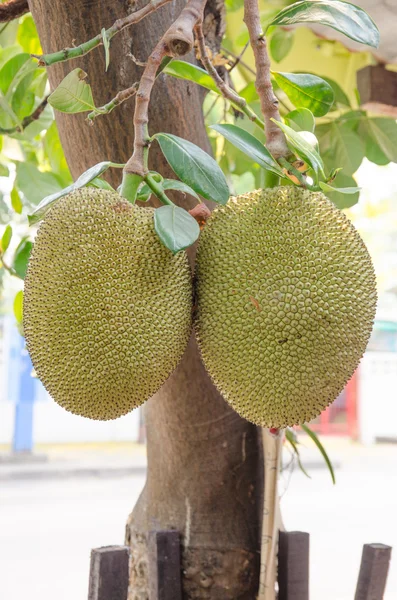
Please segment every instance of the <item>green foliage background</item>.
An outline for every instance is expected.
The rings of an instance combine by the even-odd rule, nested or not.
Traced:
[[[47,105],[39,118],[24,128],[24,119],[32,114],[49,92],[46,73],[29,55],[42,53],[32,17],[28,15],[0,28],[0,178],[0,240],[4,234],[6,225],[12,225],[12,240],[3,240],[4,263],[18,277],[23,278],[31,246],[27,217],[44,197],[59,192],[72,182],[59,139],[52,106]],[[397,160],[397,126],[394,119],[371,115],[361,109],[358,94],[354,92],[356,70],[352,68],[348,90],[330,77],[329,68],[325,74],[317,68],[315,74],[323,77],[327,85],[321,89],[309,73],[296,90],[294,76],[283,73],[284,64],[295,73],[305,72],[311,64],[333,64],[331,58],[350,60],[353,55],[338,42],[319,40],[310,31],[270,27],[268,32],[269,46],[274,70],[273,81],[285,122],[295,131],[315,129],[321,155],[328,173],[341,166],[332,185],[343,188],[356,186],[354,175],[365,157],[380,166]],[[227,0],[228,30],[221,53],[213,59],[226,81],[247,101],[248,107],[260,117],[260,107],[254,84],[254,66],[251,51],[245,49],[248,37],[241,20],[242,0]],[[241,193],[263,186],[267,172],[213,128],[209,129],[214,155],[225,175],[232,193]],[[209,91],[204,104],[207,126],[223,123],[235,124],[264,143],[265,137],[259,128],[215,91]],[[262,3],[264,22],[269,22],[282,7],[292,3],[287,1],[275,0]],[[333,192],[330,196],[340,208],[346,208],[358,201],[359,193],[341,194]],[[208,75],[197,72],[188,77],[213,90],[213,84]],[[360,67],[372,61],[368,53],[354,53],[354,64]],[[308,47],[328,56],[328,61],[311,60],[307,53]],[[171,64],[165,76],[184,76]],[[0,286],[5,269],[0,266]],[[333,89],[334,99],[329,93],[329,85]],[[335,67],[336,78],[341,72]],[[291,181],[283,178],[284,185]],[[316,115],[315,120],[308,108]],[[309,96],[314,93],[315,101]]]

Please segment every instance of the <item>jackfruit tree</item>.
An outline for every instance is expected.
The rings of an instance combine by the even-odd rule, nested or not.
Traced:
[[[155,0],[137,5],[123,0],[67,3],[60,0],[12,0],[0,6],[0,130],[2,142],[0,173],[13,186],[0,205],[0,217],[4,225],[0,245],[1,272],[25,280],[25,297],[18,293],[13,306],[36,370],[54,400],[69,411],[95,419],[114,419],[145,402],[148,454],[147,483],[127,522],[126,541],[131,547],[130,600],[148,598],[147,533],[154,528],[181,531],[184,598],[191,599],[275,599],[277,528],[277,476],[284,437],[299,452],[292,425],[304,426],[334,400],[356,368],[369,339],[376,307],[375,272],[362,239],[342,211],[359,201],[359,190],[353,176],[365,157],[381,166],[397,159],[397,125],[393,119],[374,114],[361,105],[358,93],[312,71],[309,55],[291,73],[272,70],[293,54],[297,25],[326,26],[363,45],[360,67],[373,60],[367,49],[378,45],[380,35],[373,20],[359,7],[339,0],[281,1],[258,4],[257,0],[177,0]],[[328,42],[330,48],[349,55],[340,42]],[[35,244],[27,223],[34,229],[39,224]]]

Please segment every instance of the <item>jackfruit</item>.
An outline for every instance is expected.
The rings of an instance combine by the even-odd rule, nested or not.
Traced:
[[[132,205],[115,193],[86,187],[61,198],[53,206],[39,227],[25,281],[23,325],[28,349],[37,374],[54,400],[70,412],[97,420],[114,419],[129,412],[152,396],[170,375],[182,357],[190,336],[192,324],[192,277],[186,254],[182,252],[174,256],[159,240],[154,229],[153,210]]]
[[[355,370],[364,352],[372,329],[376,306],[376,282],[372,262],[363,241],[349,220],[323,194],[289,186],[252,192],[230,199],[227,205],[216,209],[202,232],[198,248],[196,268],[196,305],[195,328],[204,364],[215,384],[228,402],[244,418],[260,426],[281,428],[312,420],[337,397]]]

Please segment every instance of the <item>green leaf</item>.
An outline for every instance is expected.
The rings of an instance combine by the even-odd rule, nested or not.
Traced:
[[[280,30],[275,32],[272,36],[270,40],[269,46],[271,55],[276,62],[282,61],[289,53],[293,45],[294,37],[293,33],[288,31]]]
[[[169,179],[163,179],[159,182],[163,190],[172,190],[179,191],[185,194],[189,194],[199,200],[199,197],[193,189],[189,186],[181,181]],[[148,201],[153,192],[152,191],[147,184],[143,184],[138,191],[137,200],[143,202]]]
[[[105,171],[112,165],[111,161],[104,161],[97,164],[87,170],[73,183],[67,187],[60,190],[43,198],[35,210],[31,215],[28,215],[28,220],[30,225],[37,223],[43,218],[53,203],[62,197],[82,187],[86,186]]]
[[[156,232],[163,244],[175,254],[180,251],[192,245],[199,238],[200,229],[196,220],[185,210],[174,205],[166,205],[156,209],[154,215],[154,223]]]
[[[374,118],[369,118],[364,121],[370,140],[375,140],[375,142],[382,152],[385,157],[391,162],[397,162],[397,124],[394,119],[381,117],[376,117]],[[375,158],[373,154],[371,158]]]
[[[27,14],[21,19],[19,23],[17,36],[17,40],[19,44],[22,48],[24,52],[31,54],[41,54],[42,51],[37,33],[36,27],[33,19],[31,15]]]
[[[319,450],[323,457],[329,470],[332,480],[333,484],[337,483],[336,482],[334,470],[331,462],[325,449],[321,443],[318,437],[306,424],[302,424],[301,427],[306,433],[313,441]]]
[[[0,251],[3,255],[4,254],[8,248],[12,237],[12,229],[10,225],[7,225],[0,240]]]
[[[21,67],[18,71],[14,76],[11,82],[8,87],[6,94],[6,98],[10,101],[16,89],[19,85],[26,77],[30,77],[29,84],[33,77],[37,72],[37,63],[33,59],[29,58]]]
[[[284,118],[288,126],[297,131],[308,131],[314,134],[315,126],[315,120],[312,112],[306,108],[299,108],[295,110],[288,113]]]
[[[332,88],[334,92],[334,104],[351,107],[350,101],[347,95],[337,82],[332,79],[322,75],[322,79],[328,83]]]
[[[87,187],[93,187],[110,191],[115,191],[114,189],[107,181],[100,178],[99,177],[95,177],[88,185],[87,183]]]
[[[15,252],[14,258],[12,266],[15,272],[21,279],[25,278],[28,263],[33,244],[30,240],[26,239],[22,239]]]
[[[310,165],[316,175],[320,175],[325,179],[324,164],[321,157],[317,151],[305,138],[303,134],[308,132],[296,132],[290,127],[276,120],[272,119],[280,128],[284,133],[286,137],[288,145],[292,151],[300,158]]]
[[[331,126],[330,137],[330,149],[326,154],[327,166],[334,166],[343,167],[343,172],[348,175],[353,175],[361,164],[365,154],[364,144],[360,138],[352,129],[348,124],[339,124],[334,122]]]
[[[40,171],[35,165],[30,162],[18,162],[16,168],[16,186],[30,204],[36,205],[40,202],[42,198],[48,195],[59,191],[62,187],[58,179],[53,173]]]
[[[26,62],[30,60],[30,55],[26,53],[19,53],[6,62],[0,71],[0,89],[4,95],[12,85],[12,83],[17,74]]]
[[[11,128],[15,126],[20,124],[20,121],[5,98],[1,91],[0,92],[0,125],[6,129]]]
[[[180,79],[191,81],[205,88],[220,94],[220,92],[211,76],[203,69],[186,61],[174,60],[167,65],[163,71],[164,73]]]
[[[11,197],[11,205],[13,209],[17,214],[21,214],[23,206],[18,191],[14,185],[10,195]]]
[[[354,187],[336,188],[334,187],[325,182],[320,182],[319,185],[322,190],[326,192],[338,192],[342,194],[355,194],[361,190],[362,189],[358,187]]]
[[[287,428],[285,431],[285,435],[286,439],[290,444],[292,447],[298,462],[299,467],[306,477],[311,478],[310,476],[304,468],[300,458],[300,454],[298,446],[298,442],[297,442],[293,431]]]
[[[157,140],[166,159],[177,176],[197,193],[209,200],[223,204],[227,203],[230,193],[224,174],[214,159],[200,148],[194,144],[177,136],[166,133],[157,133],[152,137]]]
[[[336,30],[350,38],[358,42],[377,48],[379,44],[379,31],[376,25],[369,15],[361,8],[353,4],[336,0],[301,0],[281,10],[268,25],[288,26],[300,23],[311,23],[328,26]]]
[[[274,72],[273,76],[278,86],[282,89],[294,106],[307,108],[317,117],[323,116],[328,113],[334,102],[334,93],[332,88],[326,81],[315,75],[307,74],[279,73]]]
[[[241,91],[240,89],[239,95],[244,98],[247,102],[248,104],[259,101],[259,98],[255,87],[255,83],[251,80]]]
[[[76,68],[66,76],[53,93],[49,96],[48,101],[50,105],[58,111],[72,114],[89,111],[93,111],[100,113],[94,104],[92,93],[91,86],[83,80],[88,76],[82,69]]]
[[[110,58],[109,48],[110,44],[109,40],[106,34],[106,28],[102,28],[101,32],[102,38],[105,54],[105,71],[107,71],[109,66]]]
[[[19,85],[15,91],[12,97],[11,105],[13,110],[17,116],[19,120],[21,120],[30,115],[33,111],[35,103],[35,94],[31,91],[25,88],[28,83],[29,77],[26,77]]]
[[[21,324],[23,320],[23,291],[21,290],[16,293],[13,304],[13,309],[14,315],[18,324]]]
[[[231,143],[263,168],[271,171],[277,175],[282,176],[283,174],[282,170],[264,145],[255,137],[241,128],[231,124],[221,124],[212,126],[213,129],[225,137]]]
[[[342,210],[343,209],[349,208],[357,203],[359,199],[360,190],[357,186],[355,179],[349,175],[340,172],[337,175],[335,182],[331,185],[321,182],[319,184],[330,200],[334,203],[336,207]]]
[[[164,179],[161,183],[164,190],[172,190],[179,191],[185,194],[191,195],[197,199],[199,199],[199,197],[195,191],[188,185],[181,181],[170,179]]]

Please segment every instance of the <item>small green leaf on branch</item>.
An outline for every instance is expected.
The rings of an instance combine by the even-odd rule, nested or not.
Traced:
[[[222,204],[226,204],[230,195],[230,192],[224,174],[214,159],[200,148],[187,140],[181,138],[167,133],[157,133],[152,137],[157,140],[164,155],[167,161],[179,179],[190,187],[198,194],[209,200]]]
[[[239,127],[232,124],[221,124],[212,126],[213,129],[222,135],[231,143],[263,168],[272,172],[279,176],[283,176],[283,171],[267,149],[258,139],[248,132]]]
[[[91,86],[83,80],[88,76],[82,69],[76,68],[65,77],[48,99],[49,104],[58,111],[73,114],[89,111],[95,111],[101,113],[95,106],[92,94]]]
[[[282,61],[289,53],[293,46],[294,36],[293,32],[283,30],[279,30],[274,33],[271,37],[269,45],[271,55],[276,62]]]
[[[379,44],[379,31],[376,25],[369,15],[361,8],[353,4],[347,2],[336,0],[301,0],[282,9],[267,26],[286,26],[305,23],[311,23],[328,26],[336,30],[357,42],[362,43],[377,48]]]
[[[290,112],[284,117],[286,124],[296,131],[306,131],[314,133],[315,127],[315,120],[312,112],[306,108],[298,108]]]
[[[104,161],[95,165],[83,173],[74,183],[59,191],[43,198],[35,210],[31,215],[28,215],[28,220],[30,225],[37,223],[43,218],[53,203],[57,201],[60,198],[78,189],[86,186],[98,177],[110,167],[115,165],[109,161]]]
[[[334,102],[334,93],[332,88],[326,81],[315,75],[309,74],[279,73],[273,71],[273,77],[278,85],[284,92],[296,108],[302,107],[308,109],[317,117],[323,116],[329,112]]]
[[[336,176],[336,183],[331,186],[327,183],[323,182],[318,183],[320,187],[328,197],[335,205],[335,206],[341,210],[352,207],[358,202],[360,194],[360,189],[357,185],[353,177],[344,173],[338,173]]]
[[[200,229],[197,222],[186,210],[174,205],[167,205],[156,209],[154,215],[154,220],[155,230],[162,243],[174,254],[191,246],[199,238]]]
[[[274,119],[272,121],[277,124],[284,133],[286,137],[289,148],[300,158],[310,165],[317,177],[319,175],[325,179],[324,166],[323,160],[312,143],[309,143],[305,138],[305,134],[310,132],[296,132],[290,127]],[[312,133],[314,140],[316,140],[315,136]]]
[[[102,28],[101,32],[103,43],[105,54],[105,71],[107,71],[109,66],[110,58],[109,48],[110,44],[109,39],[107,35],[106,30],[105,28]]]
[[[87,186],[88,187],[93,187],[110,191],[115,191],[113,187],[105,180],[104,180],[99,177],[95,177]]]
[[[181,181],[169,179],[163,179],[159,182],[163,190],[173,190],[182,192],[184,194],[188,194],[194,197],[200,201],[199,197],[193,189],[189,186]],[[137,199],[138,201],[145,202],[149,200],[152,193],[153,193],[147,184],[143,184],[139,189]]]
[[[166,74],[181,79],[188,80],[216,93],[220,94],[220,92],[211,76],[202,68],[188,62],[179,60],[174,60],[166,66],[163,71]]]

